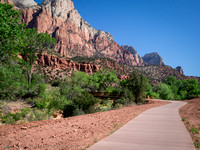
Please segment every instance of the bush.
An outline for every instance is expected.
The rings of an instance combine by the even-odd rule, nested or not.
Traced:
[[[92,107],[98,102],[93,96],[86,91],[82,92],[79,96],[78,94],[74,99],[73,102],[77,108],[80,108],[78,109],[85,111],[83,112],[88,113],[92,111]]]
[[[170,100],[174,99],[174,96],[170,87],[171,86],[169,86],[165,84],[158,84],[160,85],[156,85],[153,89],[156,93],[158,93],[160,98],[166,100]]]
[[[58,78],[54,80],[53,80],[51,84],[53,87],[59,87],[61,85],[62,81]]]
[[[16,121],[24,119],[26,116],[31,110],[30,108],[25,108],[23,109],[22,109],[18,112],[14,114],[10,113],[10,111],[7,115],[3,115],[1,119],[2,123],[9,124],[14,124]]]
[[[68,104],[64,106],[63,112],[63,116],[64,118],[68,117],[73,116],[75,111],[77,108],[74,104]]]
[[[34,121],[47,120],[48,119],[48,115],[47,111],[43,111],[38,109],[35,109],[34,112],[34,117],[35,115]]]
[[[115,108],[116,106],[116,105],[120,104],[124,106],[125,105],[127,105],[128,101],[128,99],[122,98],[120,99],[118,99],[113,102],[112,107]]]
[[[40,96],[44,95],[44,94],[46,90],[46,84],[43,83],[39,85],[38,90],[38,96]]]
[[[16,97],[20,97],[24,96],[27,92],[27,86],[26,79],[24,74],[23,69],[21,69],[19,65],[13,64],[11,65],[13,66],[4,66],[0,64],[0,98],[3,99],[16,99]]]

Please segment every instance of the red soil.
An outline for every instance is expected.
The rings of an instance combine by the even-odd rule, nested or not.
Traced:
[[[194,142],[194,143],[199,144],[200,147],[200,137],[199,139],[200,135],[200,98],[195,98],[197,99],[188,100],[185,102],[189,102],[181,108],[180,107],[179,113],[180,111],[180,116],[185,120],[184,123],[190,133],[192,138]],[[197,134],[191,132],[191,127],[195,128],[195,129],[199,130],[199,133]]]
[[[91,145],[107,136],[141,113],[148,109],[166,104],[169,102],[157,101],[150,101],[149,104],[134,106],[125,107],[121,109],[108,111],[85,115],[72,117],[63,119],[55,120],[38,121],[34,122],[26,123],[22,125],[10,125],[0,126],[0,149],[8,149],[6,148],[13,149],[70,149],[68,150],[76,149],[80,150],[81,149],[85,149]]]

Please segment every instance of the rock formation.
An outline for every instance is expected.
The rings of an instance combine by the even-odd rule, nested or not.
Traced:
[[[165,64],[162,58],[157,52],[155,52],[147,54],[142,57],[144,62],[145,62],[149,65],[165,65]]]
[[[144,64],[143,61],[143,59],[138,55],[136,50],[131,46],[123,45],[122,48],[124,48],[124,49],[129,51],[133,56],[135,60],[137,63],[137,64],[142,65],[140,64]]]
[[[176,68],[176,72],[177,70],[180,74],[184,75],[184,74],[183,70],[181,66],[177,66]]]
[[[70,58],[77,56],[100,57],[104,57],[112,59],[117,61],[118,63],[131,65],[135,66],[139,65],[143,65],[128,51],[123,48],[113,40],[112,36],[108,32],[100,31],[102,30],[97,30],[93,28],[84,20],[82,18],[78,12],[74,7],[72,0],[43,0],[42,4],[38,5],[32,0],[29,1],[25,0],[14,0],[15,6],[22,10],[22,19],[27,25],[27,27],[31,28],[35,27],[38,32],[46,32],[50,34],[56,38],[57,42],[56,51],[62,56]],[[10,1],[13,2],[13,0],[2,0],[6,2]]]
[[[93,73],[98,71],[99,69],[98,65],[96,65],[88,63],[83,62],[81,63],[76,63],[69,59],[59,58],[60,57],[44,54],[42,56],[38,57],[37,63],[35,64],[49,67],[59,70],[63,70],[68,69],[78,71],[82,71],[86,73]]]
[[[14,4],[14,0],[1,0],[1,4],[2,3]]]
[[[14,4],[16,7],[23,8],[28,7],[35,6],[38,4],[33,0],[14,0]]]

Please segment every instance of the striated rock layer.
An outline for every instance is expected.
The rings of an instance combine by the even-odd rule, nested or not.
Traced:
[[[23,17],[23,21],[26,23],[29,28],[35,27],[38,32],[46,32],[50,34],[56,38],[57,42],[56,51],[63,56],[70,58],[77,56],[100,57],[104,57],[113,59],[122,64],[126,64],[136,66],[144,65],[142,61],[136,58],[127,50],[126,50],[114,41],[111,35],[107,32],[106,32],[92,28],[86,21],[84,21],[78,12],[74,7],[72,0],[44,0],[41,5],[34,6],[34,2],[31,7],[19,6],[21,9]]]
[[[97,65],[92,64],[84,62],[80,63],[77,63],[69,59],[59,58],[59,57],[46,54],[41,55],[43,56],[38,57],[37,63],[35,64],[39,65],[46,66],[59,70],[63,70],[68,69],[78,71],[82,71],[86,73],[90,73],[89,74],[97,72],[99,70],[99,66]]]

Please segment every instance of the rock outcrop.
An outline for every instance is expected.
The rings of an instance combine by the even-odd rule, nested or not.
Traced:
[[[1,0],[1,3],[6,3],[14,5],[12,4],[14,4],[14,0]]]
[[[63,70],[68,69],[78,71],[82,71],[86,73],[90,73],[89,74],[97,72],[99,69],[98,65],[96,65],[88,63],[83,62],[81,63],[76,63],[69,59],[59,58],[60,57],[44,54],[42,56],[38,57],[37,63],[35,64],[49,67],[59,70]]]
[[[165,65],[165,64],[162,58],[157,52],[155,52],[147,54],[142,57],[144,62],[148,64],[149,65]]]
[[[35,6],[39,5],[33,0],[14,0],[14,4],[16,7],[23,8],[34,6]]]
[[[31,5],[31,7],[23,8],[21,9],[23,17],[23,21],[26,23],[29,28],[35,27],[38,32],[46,32],[50,34],[56,38],[57,42],[56,51],[63,56],[70,58],[77,56],[100,57],[104,57],[112,59],[117,61],[118,63],[131,65],[135,66],[142,65],[140,61],[136,60],[132,54],[128,51],[123,48],[113,40],[112,35],[106,32],[92,28],[80,15],[74,7],[72,0],[43,0],[42,4],[37,6]]]
[[[184,74],[183,70],[181,66],[177,66],[176,68],[176,72],[177,70],[180,74],[184,75]]]
[[[122,48],[124,48],[124,49],[129,51],[133,56],[134,58],[137,63],[138,64],[140,65],[145,63],[143,63],[143,59],[138,55],[136,50],[131,46],[125,45],[123,45]]]

